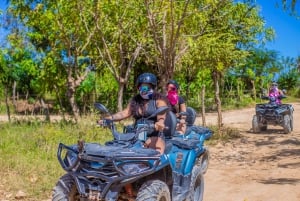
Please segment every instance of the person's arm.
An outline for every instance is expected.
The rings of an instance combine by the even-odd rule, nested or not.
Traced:
[[[184,101],[182,104],[181,102],[180,106],[179,104],[180,110],[178,111],[183,112],[185,113],[186,111],[186,105]],[[187,116],[185,115],[181,115],[181,120],[184,120],[185,121]]]
[[[161,114],[157,115],[157,122],[155,124],[155,129],[159,131],[163,131],[163,130],[165,127],[165,122],[164,124],[166,117],[166,113]],[[156,104],[157,108],[165,106],[167,106],[167,105],[166,101],[162,100],[163,99],[158,99],[156,102]]]
[[[187,115],[181,115],[180,121],[179,124],[180,124],[179,127],[180,127],[179,129],[183,135],[186,131],[186,121]],[[186,112],[186,105],[184,101],[181,105],[180,103],[180,111],[182,112]]]
[[[105,119],[107,119],[115,121],[120,121],[127,118],[131,116],[131,112],[130,105],[129,103],[126,108],[122,111],[116,113],[112,115],[106,116]],[[99,120],[98,123],[101,124],[102,124],[104,120]]]
[[[279,89],[278,88],[279,95],[282,95],[283,97],[284,93],[283,90]]]
[[[179,123],[177,129],[178,132],[179,130],[179,133],[184,134],[186,131],[186,121],[187,115],[186,113],[187,109],[185,101],[183,98],[184,97],[179,96],[179,112],[184,114],[180,115],[178,116],[180,116]]]
[[[132,115],[131,114],[130,104],[128,104],[126,108],[122,111],[116,113],[110,116],[110,120],[111,119],[115,121],[120,121],[124,119],[128,118]]]

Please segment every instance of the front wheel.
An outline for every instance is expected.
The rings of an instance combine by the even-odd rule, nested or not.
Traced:
[[[166,183],[163,182],[159,180],[148,180],[150,181],[146,181],[141,187],[137,195],[136,201],[171,201],[169,188]]]
[[[259,133],[261,130],[259,124],[259,120],[257,115],[254,115],[252,121],[252,128],[254,133]]]
[[[80,197],[73,179],[71,175],[67,174],[64,174],[59,180],[53,190],[52,199],[52,201],[80,201]]]

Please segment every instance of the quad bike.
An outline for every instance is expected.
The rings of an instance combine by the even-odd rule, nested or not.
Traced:
[[[288,134],[289,133],[293,130],[293,113],[294,109],[292,105],[288,104],[277,104],[276,102],[276,98],[274,97],[263,97],[263,99],[268,99],[269,101],[268,103],[264,104],[256,104],[256,113],[253,117],[252,122],[252,128],[254,133],[258,133],[262,131],[266,131],[268,125],[278,125],[283,127],[284,131],[284,133]],[[281,96],[280,99],[285,98],[285,96]]]
[[[111,121],[106,125],[111,129],[114,139],[102,145],[98,143],[86,143],[79,141],[77,145],[68,146],[60,143],[58,147],[57,157],[61,166],[67,172],[58,181],[53,190],[52,201],[123,201],[132,200],[126,192],[126,186],[129,184],[135,193],[133,200],[140,201],[157,201],[161,200],[168,201],[173,201],[194,200],[201,201],[203,197],[204,185],[204,180],[203,175],[206,171],[208,167],[209,155],[208,149],[203,145],[204,141],[208,139],[213,135],[211,129],[193,125],[196,117],[195,112],[192,108],[188,108],[188,114],[187,123],[188,129],[186,135],[177,135],[175,131],[177,120],[175,116],[172,112],[167,112],[167,117],[165,122],[168,129],[160,134],[165,140],[165,150],[163,155],[153,149],[142,147],[148,132],[152,132],[154,128],[154,124],[149,119],[168,110],[168,107],[159,107],[152,116],[144,119],[132,130],[132,126],[124,129],[127,133],[118,133],[115,124]],[[102,104],[96,103],[95,107],[102,112],[110,113]]]

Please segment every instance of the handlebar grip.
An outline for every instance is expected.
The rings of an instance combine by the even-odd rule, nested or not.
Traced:
[[[98,125],[105,127],[108,127],[112,125],[113,124],[113,120],[109,119],[105,119],[101,120],[103,122],[98,122],[97,121]]]

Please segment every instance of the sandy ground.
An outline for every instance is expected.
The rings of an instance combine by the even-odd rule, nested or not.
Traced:
[[[251,130],[251,125],[252,117],[255,112],[254,108],[230,111],[223,113],[223,122],[225,126],[237,128],[241,132],[242,137],[225,143],[223,142],[213,146],[209,146],[210,154],[210,161],[209,168],[205,176],[205,184],[204,201],[300,201],[300,126],[299,122],[300,116],[300,103],[291,103],[294,107],[294,131],[290,134],[283,134],[281,127],[270,126],[264,133],[254,134]],[[206,116],[207,124],[216,124],[217,120],[216,114],[211,113]],[[1,198],[1,184],[0,186],[0,201],[8,200]],[[196,122],[201,123],[201,116]]]
[[[283,134],[281,126],[270,126],[267,131],[259,134],[254,134],[251,129],[252,125],[252,116],[256,113],[254,108],[235,111],[231,111],[223,113],[223,121],[226,126],[238,128],[241,132],[242,138],[237,139],[224,143],[218,143],[217,145],[209,147],[211,155],[209,168],[205,176],[205,184],[204,201],[300,201],[300,103],[292,103],[294,110],[294,131],[290,134]],[[210,114],[206,117],[208,124],[215,124],[216,120],[215,114]]]

